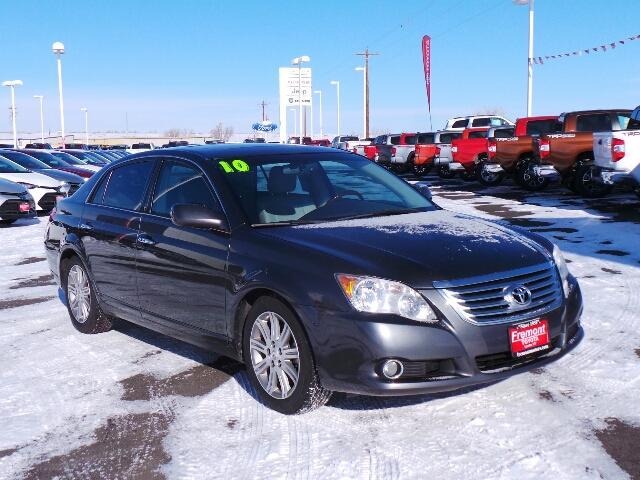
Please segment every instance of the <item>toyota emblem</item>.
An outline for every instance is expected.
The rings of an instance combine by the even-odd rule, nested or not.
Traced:
[[[507,292],[504,298],[511,306],[516,306],[520,307],[525,306],[531,303],[532,295],[530,290],[526,287],[522,285],[517,285],[519,286],[510,287]]]

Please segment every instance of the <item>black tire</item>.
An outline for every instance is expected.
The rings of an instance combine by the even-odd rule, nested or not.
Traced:
[[[605,196],[611,192],[613,187],[612,185],[606,185],[600,182],[593,180],[597,167],[591,164],[584,164],[577,167],[573,181],[573,185],[576,192],[585,197],[590,198],[599,198]]]
[[[114,323],[101,310],[96,298],[94,286],[87,274],[85,267],[78,257],[72,257],[63,263],[61,270],[61,276],[63,287],[66,297],[67,307],[72,324],[79,332],[87,334],[93,334],[102,333],[110,330]],[[73,311],[69,288],[70,273],[75,269],[79,269],[86,277],[88,284],[89,291],[88,300],[88,313],[85,319],[78,318]]]
[[[323,406],[330,399],[332,392],[322,387],[316,370],[314,358],[305,332],[294,312],[282,302],[272,297],[262,297],[255,301],[247,316],[243,333],[243,357],[250,380],[263,403],[272,409],[284,414],[301,414]],[[270,394],[260,381],[254,367],[251,348],[252,330],[259,317],[267,314],[268,311],[274,313],[290,327],[293,340],[296,344],[299,358],[297,362],[298,376],[297,382],[286,398],[276,398]],[[271,368],[268,375],[265,370],[265,375],[270,376]],[[267,359],[266,352],[263,360]]]
[[[451,171],[448,169],[448,165],[440,165],[439,167],[438,165],[437,173],[440,178],[447,179],[452,179],[456,176],[456,172],[455,171]]]
[[[497,186],[503,181],[504,177],[504,173],[491,173],[485,170],[484,166],[488,163],[484,160],[480,162],[477,168],[477,178],[480,183],[485,186]]]
[[[413,174],[417,177],[422,177],[428,174],[431,170],[433,165],[431,164],[422,164],[418,165],[414,164],[412,166]]]
[[[464,170],[464,171],[460,173],[460,177],[463,181],[468,182],[474,181],[477,180],[477,176],[475,170],[471,172],[471,173],[466,170]]]
[[[0,222],[1,225],[9,225],[14,223],[18,219],[1,219]]]
[[[525,161],[520,164],[516,172],[516,180],[519,185],[526,190],[531,191],[539,191],[547,187],[549,182],[547,178],[541,177],[534,174],[532,168],[533,164]]]
[[[575,173],[575,169],[573,169],[564,176],[562,180],[562,184],[574,193],[578,193],[577,189],[576,188],[576,183],[575,181],[576,177]]]

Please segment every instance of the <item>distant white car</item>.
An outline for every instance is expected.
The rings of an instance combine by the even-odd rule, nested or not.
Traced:
[[[21,218],[28,218],[36,215],[36,207],[34,199],[25,186],[17,183],[0,178],[0,224],[10,224]]]
[[[131,145],[131,147],[127,149],[128,152],[133,153],[138,153],[155,149],[155,147],[153,143],[149,143],[142,142],[138,143],[135,143]]]
[[[25,186],[34,199],[36,206],[36,210],[41,210],[47,212],[53,209],[59,197],[65,197],[70,190],[70,185],[42,174],[33,172],[5,158],[0,158],[0,179],[8,180]]]
[[[448,120],[445,127],[445,130],[463,130],[467,128],[482,127],[491,127],[512,126],[516,125],[513,122],[503,117],[494,115],[480,115],[478,116],[473,116],[455,117]]]

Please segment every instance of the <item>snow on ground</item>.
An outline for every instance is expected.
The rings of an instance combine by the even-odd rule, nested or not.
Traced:
[[[260,405],[240,365],[130,324],[107,333],[92,336],[76,333],[56,295],[41,246],[46,217],[0,229],[0,459],[0,478],[288,478],[364,478],[387,479],[405,478],[528,479],[640,478],[640,401],[640,250],[640,201],[622,192],[601,200],[583,200],[557,187],[538,194],[523,193],[509,185],[484,190],[475,184],[431,178],[436,202],[448,209],[489,218],[500,218],[546,236],[560,245],[583,289],[585,339],[568,355],[547,366],[486,387],[459,392],[392,399],[337,394],[324,409],[291,418],[273,412]]]

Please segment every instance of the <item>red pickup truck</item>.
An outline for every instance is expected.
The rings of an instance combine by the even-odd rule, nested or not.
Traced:
[[[452,140],[451,147],[452,161],[448,166],[449,172],[453,173],[457,172],[461,173],[463,179],[470,180],[477,178],[477,167],[480,161],[487,158],[488,146],[487,137],[489,128],[468,128],[463,131],[461,138]]]
[[[557,116],[520,117],[516,122],[515,131],[510,132],[506,129],[497,129],[489,134],[488,145],[488,155],[487,162],[482,164],[478,171],[478,180],[485,185],[498,185],[506,175],[514,175],[517,182],[525,188],[534,188],[542,186],[538,183],[534,182],[528,177],[524,179],[525,170],[521,167],[527,167],[534,155],[536,137],[559,131],[561,127]],[[528,179],[531,185],[526,184]]]

